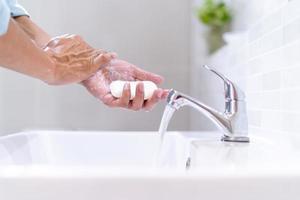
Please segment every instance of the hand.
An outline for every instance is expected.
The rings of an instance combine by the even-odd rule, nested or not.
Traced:
[[[116,57],[114,53],[108,53],[102,50],[95,49],[88,45],[80,36],[74,35],[64,35],[57,37],[53,38],[43,49],[48,55],[52,61],[54,65],[53,72],[49,72],[54,75],[49,83],[50,84],[55,85],[59,85],[71,83],[78,83],[89,78],[101,67],[105,65],[110,62],[110,60]]]
[[[142,109],[151,110],[158,101],[166,98],[168,94],[168,90],[158,89],[154,91],[153,96],[149,99],[144,101],[143,94],[143,84],[141,83],[138,84],[136,90],[136,95],[134,99],[130,101],[130,88],[128,83],[124,85],[123,93],[121,98],[114,98],[110,92],[109,86],[111,82],[115,80],[139,81],[147,80],[152,81],[157,84],[162,83],[163,79],[161,76],[145,71],[123,60],[113,59],[109,64],[101,68],[95,75],[84,81],[82,83],[86,88],[89,92],[99,99],[105,104],[110,107],[120,107],[130,109],[136,111]]]

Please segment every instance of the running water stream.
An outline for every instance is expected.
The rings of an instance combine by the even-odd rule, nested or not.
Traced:
[[[161,121],[159,129],[159,133],[160,141],[159,147],[157,155],[156,165],[159,166],[166,166],[165,160],[167,160],[166,158],[168,155],[170,150],[170,146],[169,146],[167,141],[166,140],[166,132],[170,121],[176,109],[167,104],[164,111]]]
[[[167,130],[169,123],[172,117],[174,112],[175,112],[175,109],[168,104],[167,104],[164,111],[161,121],[159,129],[160,140],[161,144],[163,143],[165,136],[165,134]]]

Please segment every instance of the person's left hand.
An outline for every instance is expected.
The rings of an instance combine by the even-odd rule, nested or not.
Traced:
[[[58,36],[53,38],[43,47],[43,51],[47,54],[48,58],[52,61],[53,65],[52,70],[48,73],[50,78],[44,82],[46,82],[51,85],[61,85],[73,83],[79,83],[87,79],[97,72],[97,70],[103,66],[107,65],[110,61],[116,57],[115,53],[110,53],[100,49],[96,49],[90,46],[81,36],[76,35],[64,34],[66,35]]]
[[[147,80],[152,81],[157,84],[161,84],[163,80],[161,76],[145,71],[123,60],[113,59],[109,64],[99,69],[97,73],[88,79],[82,82],[82,83],[91,94],[102,101],[105,104],[110,107],[120,107],[130,109],[136,111],[142,109],[151,110],[158,101],[166,98],[168,94],[168,90],[164,90],[160,88],[155,91],[150,99],[144,101],[143,92],[144,94],[142,82],[138,84],[136,90],[136,95],[134,99],[130,101],[130,89],[129,84],[125,84],[123,91],[122,97],[118,98],[113,97],[110,91],[109,85],[112,81],[116,80],[139,81]]]

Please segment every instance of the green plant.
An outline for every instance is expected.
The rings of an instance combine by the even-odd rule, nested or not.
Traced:
[[[199,21],[200,21],[204,24],[213,27],[222,27],[229,23],[231,21],[232,17],[231,13],[229,9],[226,4],[222,1],[215,2],[217,1],[213,0],[204,0],[204,4],[200,7],[198,8],[197,13]]]

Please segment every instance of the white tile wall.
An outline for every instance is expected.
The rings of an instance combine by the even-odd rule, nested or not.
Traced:
[[[248,44],[246,47],[249,53],[245,62],[248,63],[247,68],[247,87],[246,92],[248,100],[249,121],[250,129],[265,132],[279,131],[290,132],[295,132],[300,130],[299,126],[300,120],[300,28],[300,1],[292,0],[294,1],[287,1],[282,4],[272,12],[257,21],[248,31]]]
[[[205,62],[212,65],[235,81],[239,85],[246,85],[245,89],[247,101],[250,131],[258,131],[268,133],[275,131],[291,133],[300,131],[300,32],[300,0],[278,0],[274,1],[268,0],[255,1],[251,2],[251,10],[246,13],[253,18],[251,19],[252,25],[247,27],[245,31],[247,35],[246,44],[238,46],[231,44],[222,49],[215,55],[208,58]],[[209,95],[209,91],[201,93],[198,97]],[[247,52],[247,56],[243,56],[241,52]],[[212,82],[205,85],[216,85]],[[240,76],[243,69],[245,75]],[[219,102],[220,106],[223,102],[222,99]],[[253,19],[256,15],[256,20]],[[246,22],[239,24],[245,24]]]

